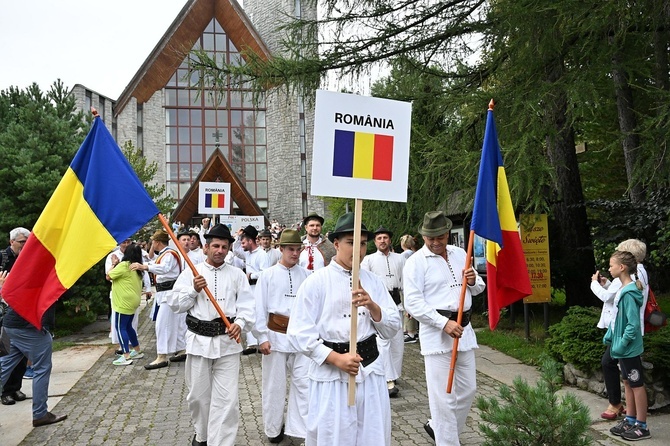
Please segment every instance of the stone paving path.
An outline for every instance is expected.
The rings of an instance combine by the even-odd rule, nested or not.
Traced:
[[[166,368],[148,371],[143,366],[155,358],[155,339],[153,323],[149,321],[145,310],[141,316],[139,335],[146,357],[127,367],[113,366],[114,348],[110,347],[53,410],[57,414],[69,414],[65,422],[33,430],[20,445],[27,446],[47,445],[52,446],[138,445],[189,446],[193,435],[188,408],[185,401],[187,392],[184,380],[184,363],[175,363]],[[434,445],[422,427],[429,416],[423,363],[418,343],[406,345],[404,361],[403,378],[398,381],[401,396],[391,400],[392,416],[392,445]],[[240,397],[241,419],[236,445],[269,445],[262,429],[261,398],[261,355],[241,356]],[[460,442],[466,446],[483,444],[483,439],[478,430],[479,418],[477,412],[472,410]],[[478,396],[496,396],[501,383],[478,372]],[[300,445],[302,440],[286,437],[281,445]],[[608,442],[597,441],[598,444],[612,444]]]

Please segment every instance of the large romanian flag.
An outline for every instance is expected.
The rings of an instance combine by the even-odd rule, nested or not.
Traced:
[[[487,280],[489,323],[491,330],[495,328],[499,320],[500,309],[532,293],[531,285],[518,231],[495,126],[492,106],[491,104],[488,113],[472,219],[471,230],[486,240]]]
[[[88,270],[122,241],[127,239],[156,215],[159,211],[102,121],[98,116],[90,131],[35,225],[2,290],[3,297],[14,310],[40,330],[42,316],[49,307]]]

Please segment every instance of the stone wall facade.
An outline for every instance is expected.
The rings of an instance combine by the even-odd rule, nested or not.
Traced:
[[[270,219],[275,219],[288,225],[295,223],[311,212],[318,212],[321,216],[327,212],[322,198],[310,196],[314,117],[313,103],[292,89],[279,88],[268,93],[266,99],[267,112],[266,117],[268,149],[269,203],[268,211]],[[244,8],[255,28],[272,53],[280,54],[282,50],[280,43],[282,36],[276,29],[281,26],[286,15],[295,16],[299,14],[303,17],[316,18],[316,8],[298,0],[246,0]],[[308,96],[314,92],[306,92]]]
[[[658,409],[670,405],[670,391],[664,384],[666,377],[655,371],[653,364],[643,361],[645,386],[647,393],[649,409]],[[605,388],[604,379],[602,371],[597,371],[591,375],[585,373],[579,370],[573,364],[566,364],[563,371],[565,381],[569,384],[573,385],[581,389],[606,397],[607,393]],[[622,384],[621,389],[622,399],[625,399],[625,392]]]
[[[108,130],[113,134],[113,107],[114,101],[107,97],[87,88],[81,84],[77,84],[72,88],[71,93],[75,100],[77,109],[82,110],[85,114],[90,113],[90,107],[94,107],[96,109],[103,120]]]

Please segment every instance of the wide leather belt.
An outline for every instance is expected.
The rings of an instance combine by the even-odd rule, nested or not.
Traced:
[[[458,311],[444,310],[437,309],[436,311],[441,315],[451,320],[456,321],[458,316]],[[472,312],[470,308],[469,310],[463,312],[462,316],[461,327],[465,327],[469,325]]]
[[[357,352],[364,360],[360,363],[364,366],[367,366],[374,362],[379,355],[376,339],[376,333],[366,339],[357,343]],[[338,353],[344,354],[349,352],[349,342],[341,343],[330,342],[324,340],[323,344]]]
[[[176,281],[176,279],[174,280],[166,281],[164,282],[156,283],[156,291],[158,292],[172,290]]]
[[[211,337],[222,335],[226,333],[226,325],[220,317],[210,321],[200,320],[189,314],[186,315],[186,323],[188,330],[196,334],[204,336]],[[227,318],[230,323],[234,323],[235,318]]]

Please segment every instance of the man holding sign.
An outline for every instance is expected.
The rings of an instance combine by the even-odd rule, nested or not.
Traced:
[[[292,310],[287,332],[290,343],[313,360],[309,369],[310,385],[306,445],[391,445],[391,414],[383,361],[379,359],[376,338],[392,339],[401,328],[401,322],[397,308],[380,278],[368,271],[360,270],[360,285],[352,283],[353,254],[355,249],[359,249],[361,258],[365,255],[368,239],[374,235],[361,225],[361,246],[354,246],[354,214],[348,213],[339,218],[336,227],[329,237],[336,250],[336,255],[328,266],[316,271],[308,277],[298,291]],[[357,309],[357,352],[355,356],[349,353],[349,344],[352,302]],[[347,404],[349,375],[356,377],[356,402],[352,407]]]

